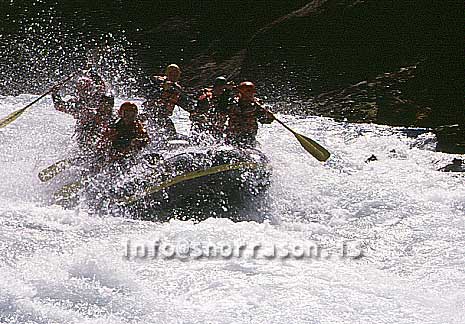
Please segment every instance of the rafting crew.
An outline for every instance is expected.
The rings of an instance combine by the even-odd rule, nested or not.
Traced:
[[[155,137],[161,137],[166,140],[177,137],[176,129],[171,118],[175,107],[178,106],[189,112],[191,111],[191,104],[192,100],[187,96],[179,82],[181,74],[181,70],[177,64],[171,64],[166,67],[165,74],[161,76],[157,75],[151,77],[152,86],[150,86],[148,98],[142,105],[146,117],[153,132],[158,136]]]
[[[256,91],[255,85],[249,81],[245,81],[236,86],[231,82],[227,82],[226,78],[222,77],[217,77],[212,88],[204,88],[198,99],[194,109],[189,116],[192,123],[191,131],[193,135],[198,137],[203,134],[207,134],[217,139],[225,139],[227,143],[238,146],[246,146],[248,147],[257,145],[256,137],[258,129],[258,123],[269,124],[274,120],[273,114],[269,112],[260,104],[259,99],[255,97]]]
[[[256,97],[256,87],[251,81],[245,81],[236,86],[221,76],[216,78],[212,87],[203,88],[194,104],[178,82],[181,74],[180,68],[175,64],[171,64],[166,67],[165,76],[156,76],[152,78],[157,86],[151,96],[144,101],[142,105],[147,121],[152,127],[149,134],[143,124],[144,116],[140,116],[138,106],[127,101],[120,106],[118,114],[119,119],[114,121],[113,113],[114,97],[108,93],[106,84],[100,75],[88,71],[76,81],[76,95],[68,100],[64,100],[55,88],[52,94],[54,105],[57,110],[71,115],[76,119],[75,136],[82,155],[96,157],[96,160],[113,160],[132,155],[138,152],[150,142],[150,137],[156,141],[164,141],[178,138],[174,124],[171,119],[175,105],[182,107],[190,113],[191,131],[193,142],[197,143],[208,136],[216,140],[224,140],[230,144],[238,146],[255,146],[258,123],[269,124],[274,120],[274,115],[265,110]]]
[[[85,156],[93,155],[98,150],[98,144],[102,137],[105,129],[112,122],[113,116],[114,96],[108,92],[108,89],[102,77],[95,72],[87,71],[78,78],[75,87],[76,94],[68,100],[64,100],[61,96],[59,92],[60,87],[53,88],[52,97],[55,109],[61,112],[69,114],[75,118],[75,136],[80,151],[80,155]]]

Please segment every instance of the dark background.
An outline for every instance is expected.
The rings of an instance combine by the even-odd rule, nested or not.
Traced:
[[[92,1],[87,0],[67,1],[1,1],[0,11],[2,15],[0,25],[2,60],[2,93],[28,90],[37,91],[43,90],[47,79],[55,80],[54,75],[63,75],[85,64],[89,50],[98,49],[100,58],[104,57],[106,61],[103,65],[106,69],[111,68],[112,72],[140,78],[145,74],[160,73],[167,64],[176,63],[183,67],[188,66],[192,59],[204,54],[211,55],[220,61],[243,49],[256,31],[278,18],[305,5],[306,1],[269,2],[265,1],[113,1],[104,0]],[[36,80],[32,84],[28,80]]]
[[[276,104],[274,109],[299,114],[316,114],[354,122],[374,122],[386,124],[429,127],[453,124],[465,124],[463,81],[463,1],[392,0],[238,1],[120,1],[97,0],[58,1],[38,0],[33,1],[1,0],[0,5],[0,94],[41,93],[69,73],[84,67],[91,56],[94,64],[121,95],[143,95],[147,77],[154,73],[161,73],[167,64],[176,63],[183,69],[182,82],[189,92],[212,83],[216,76],[225,75],[237,82],[247,79],[256,83],[261,97]],[[465,128],[451,136],[453,142],[465,141]]]

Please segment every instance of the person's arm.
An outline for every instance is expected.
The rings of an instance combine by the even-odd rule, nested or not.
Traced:
[[[105,81],[101,75],[94,69],[96,68],[91,68],[90,70],[86,71],[85,70],[84,76],[85,76],[93,80],[94,84],[102,87],[107,88],[107,85]]]
[[[207,117],[207,115],[209,111],[212,107],[211,106],[211,94],[209,93],[209,89],[202,89],[198,96],[198,99],[197,99],[193,109],[190,112],[190,120],[198,125],[200,124],[204,124],[208,122]]]
[[[164,85],[165,77],[161,76],[151,76],[149,84],[146,88],[145,95],[146,100],[142,103],[142,107],[144,110],[144,115],[151,115],[157,117],[161,117],[165,115],[168,116],[168,112],[164,110],[164,103],[162,97],[164,90]]]
[[[111,125],[106,127],[97,145],[98,149],[105,155],[109,155],[111,149],[113,144],[113,141],[116,139],[117,135],[116,129],[114,129]]]
[[[166,84],[165,82],[166,91],[168,91],[172,93],[176,93],[179,96],[176,105],[180,107],[184,110],[190,113],[190,112],[194,111],[195,107],[195,100],[188,95],[181,86],[177,83],[167,82]]]
[[[209,110],[210,106],[210,104],[208,94],[206,90],[203,90],[201,94],[199,95],[194,107],[194,108],[192,111],[192,113],[197,114],[205,113]]]
[[[275,119],[274,115],[269,111],[264,108],[260,105],[256,104],[257,110],[257,119],[260,123],[265,124],[271,124]]]
[[[216,110],[218,113],[227,114],[228,112],[235,103],[236,105],[235,96],[235,95],[232,90],[226,89],[226,90],[219,98]]]
[[[101,98],[101,100],[99,108],[100,112],[103,114],[107,121],[111,120],[113,114],[114,100],[114,96],[110,95],[103,95]]]
[[[78,112],[78,110],[76,106],[76,99],[74,98],[67,101],[63,100],[60,94],[56,91],[55,91],[51,94],[55,109],[61,112],[67,113],[72,115],[75,116]]]
[[[195,109],[195,102],[191,97],[184,93],[180,93],[180,97],[177,104],[179,106],[186,111],[190,113],[191,112]]]
[[[162,94],[163,93],[166,79],[166,77],[162,76],[154,76],[150,78],[150,83],[147,95],[148,99],[150,99],[161,98]]]

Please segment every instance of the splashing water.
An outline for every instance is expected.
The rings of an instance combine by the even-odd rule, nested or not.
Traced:
[[[362,323],[465,323],[465,238],[465,192],[462,175],[437,172],[438,168],[452,160],[453,156],[434,152],[434,137],[427,133],[411,139],[400,129],[373,125],[337,123],[327,119],[280,116],[293,129],[318,141],[331,151],[333,157],[323,165],[306,153],[291,134],[276,124],[261,127],[259,137],[264,152],[269,156],[273,169],[272,184],[268,194],[270,221],[262,224],[251,222],[234,223],[226,219],[212,219],[199,223],[175,221],[161,224],[114,217],[99,217],[79,208],[70,211],[47,203],[51,188],[38,180],[37,173],[43,168],[67,156],[73,147],[73,118],[53,110],[51,100],[47,98],[34,106],[0,133],[0,323]],[[11,29],[0,34],[0,85],[3,93],[12,93],[16,96],[0,96],[0,118],[26,105],[37,97],[23,93],[42,93],[63,76],[92,62],[121,98],[140,95],[133,91],[137,72],[125,31],[96,30],[95,34],[85,34],[76,22],[62,18],[57,2],[34,0],[36,16],[21,14],[24,6],[16,1],[1,4],[17,14],[4,17]],[[185,113],[176,111],[177,129],[185,133],[190,128]],[[373,154],[378,160],[368,163],[364,162]]]
[[[434,137],[429,133],[410,139],[400,129],[366,124],[352,125],[319,118],[280,117],[297,131],[318,141],[332,152],[332,158],[325,164],[319,163],[302,149],[292,135],[277,124],[261,127],[259,137],[263,150],[270,158],[273,169],[273,182],[268,195],[271,222],[260,224],[252,222],[234,223],[226,219],[210,219],[199,224],[177,221],[161,224],[114,217],[97,217],[80,209],[68,210],[46,204],[47,187],[36,178],[38,171],[65,156],[72,142],[73,122],[71,118],[54,110],[47,98],[0,132],[1,169],[0,198],[0,323],[228,323],[239,322],[264,323],[462,323],[464,319],[465,193],[462,176],[435,171],[453,157],[433,151]],[[0,97],[1,116],[24,106],[36,97],[29,95]],[[192,253],[199,245],[219,247],[223,254],[199,257]],[[309,244],[321,248],[324,254],[298,257]],[[189,128],[184,112],[177,112],[176,120],[182,132]],[[245,245],[242,255],[227,251]],[[149,247],[147,256],[136,247]],[[374,153],[378,161],[365,162]],[[253,255],[253,246],[264,248]],[[279,252],[273,257],[272,246]],[[293,251],[287,258],[284,251]]]
[[[134,96],[133,90],[136,82],[136,75],[141,75],[136,62],[131,53],[132,43],[128,41],[124,28],[113,32],[108,25],[105,29],[100,22],[97,27],[92,20],[82,20],[72,12],[65,12],[73,9],[73,4],[63,5],[57,2],[35,0],[30,3],[20,3],[13,1],[8,4],[2,4],[5,8],[5,15],[3,25],[7,26],[5,31],[0,31],[0,58],[2,62],[0,66],[0,86],[2,93],[15,94],[44,92],[64,77],[73,72],[88,68],[91,64],[111,84],[114,91],[118,94],[126,96]],[[35,14],[27,13],[32,10]]]

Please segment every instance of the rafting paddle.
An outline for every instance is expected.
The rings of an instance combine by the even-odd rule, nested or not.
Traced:
[[[293,130],[280,120],[273,114],[257,101],[254,97],[243,91],[238,87],[235,88],[244,96],[252,100],[259,107],[266,112],[272,114],[274,119],[275,120],[294,135],[305,150],[313,156],[319,161],[324,162],[330,157],[330,153],[323,147],[315,141],[303,135],[298,133]]]
[[[300,143],[302,147],[319,161],[324,162],[330,157],[330,153],[323,147],[315,141],[305,136],[294,131],[281,121],[275,117],[274,118],[275,120],[293,134],[297,139]]]
[[[54,91],[58,86],[62,86],[70,80],[71,80],[74,75],[74,73],[73,73],[64,80],[59,83],[53,87],[23,108],[20,109],[10,114],[4,118],[0,120],[0,128],[1,128],[5,127],[14,121],[24,113],[27,109],[47,95]]]

